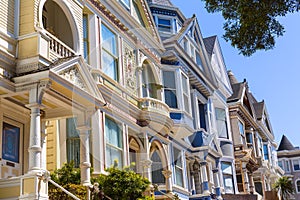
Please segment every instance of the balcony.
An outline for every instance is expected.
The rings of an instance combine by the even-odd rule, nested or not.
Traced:
[[[139,101],[139,106],[141,110],[151,112],[156,113],[169,117],[170,113],[169,107],[163,102],[162,101],[151,98],[140,98]]]
[[[166,133],[170,133],[169,132],[173,124],[173,122],[170,117],[170,110],[167,104],[159,100],[151,98],[139,98],[138,100],[139,104],[138,105],[141,110],[140,118],[139,120],[140,125],[144,126],[149,125],[153,128],[154,128],[159,132],[164,132],[163,129],[167,128]]]
[[[75,55],[75,52],[68,46],[61,41],[56,37],[50,33],[48,32],[46,32],[46,35],[49,39],[48,43],[49,51],[49,56],[48,58],[52,61],[54,61],[58,59],[59,58],[69,57]]]

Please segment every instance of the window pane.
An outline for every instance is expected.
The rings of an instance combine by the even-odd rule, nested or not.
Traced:
[[[151,159],[152,161],[151,169],[152,171],[152,183],[155,184],[165,184],[165,178],[162,173],[163,168],[161,160],[156,150],[152,155]]]
[[[107,75],[114,80],[117,80],[117,60],[112,56],[105,51],[102,52],[103,68],[103,72]]]
[[[177,89],[176,88],[175,79],[175,75],[173,71],[164,71],[163,74],[164,87],[167,88]]]
[[[293,160],[293,166],[294,170],[299,170],[300,169],[299,166],[299,161],[297,160]]]
[[[240,134],[244,135],[244,124],[243,126],[242,122],[238,121],[238,123]]]
[[[264,157],[265,160],[269,160],[269,154],[268,149],[268,145],[265,144],[263,147]]]
[[[221,169],[222,169],[224,185],[225,193],[234,193],[233,183],[233,179],[232,164],[228,162],[222,162],[221,165]],[[237,179],[238,181],[239,183],[239,179]],[[238,175],[237,178],[239,177]]]
[[[251,143],[252,144],[253,143],[252,134],[250,133],[246,133],[246,137],[247,143]]]
[[[112,119],[106,118],[105,121],[106,140],[106,142],[112,145],[117,147],[122,148],[122,135],[121,131],[118,126],[118,124],[111,120]]]
[[[116,42],[116,35],[107,28],[106,26],[102,25],[102,47],[112,54],[116,56],[117,55]]]
[[[289,161],[285,161],[285,163],[286,171],[290,171]]]
[[[202,63],[202,61],[199,53],[197,51],[196,53],[196,62],[200,69],[203,70]]]
[[[282,168],[280,169],[283,169],[283,166],[282,161],[278,161],[278,166]]]
[[[170,32],[171,30],[171,20],[167,19],[164,19],[158,18],[158,30],[163,31]]]
[[[226,114],[225,109],[216,108],[215,110],[216,114],[217,132],[218,130],[219,137],[224,138],[228,138],[227,129]]]
[[[182,76],[182,82],[183,92],[187,93],[188,91],[188,86],[187,79],[183,74]]]
[[[173,148],[174,158],[173,156],[174,165],[181,167],[182,167],[182,162],[181,151],[175,148]]]
[[[80,163],[80,143],[79,132],[76,128],[76,118],[68,118],[66,122],[67,122],[67,144],[67,162],[69,162],[73,161],[75,167],[79,167]]]
[[[106,145],[106,167],[109,167],[113,165],[115,160],[116,161],[118,162],[118,167],[122,167],[123,166],[122,151],[109,145]]]
[[[175,167],[176,181],[176,185],[178,185],[182,187],[183,187],[183,174],[182,169]]]
[[[178,108],[177,102],[176,91],[177,90],[165,90],[165,103],[171,108]]]

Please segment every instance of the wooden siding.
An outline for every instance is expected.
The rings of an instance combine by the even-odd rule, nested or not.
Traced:
[[[14,16],[15,8],[14,10],[15,4],[14,0],[1,0],[0,7],[0,28],[5,31],[9,34],[14,35]]]
[[[57,156],[57,152],[56,148],[57,144],[56,131],[57,130],[56,121],[50,121],[49,127],[48,125],[46,129],[47,135],[47,170],[52,171],[53,171],[57,168],[56,164]]]

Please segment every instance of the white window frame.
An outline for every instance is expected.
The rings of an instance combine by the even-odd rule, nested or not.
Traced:
[[[177,97],[179,97],[178,94],[179,93],[178,90],[178,81],[176,81],[177,79],[177,72],[178,71],[174,70],[165,69],[164,71],[163,69],[162,76],[163,84],[165,85],[163,74],[165,72],[172,72],[174,76],[175,82],[175,86],[174,90],[173,88],[163,88],[163,98],[165,103],[165,89],[167,89],[171,91],[174,91],[175,93],[175,95],[177,99],[176,105],[177,103],[177,108],[170,108],[173,109],[180,109],[180,102],[179,104],[180,99]]]
[[[174,27],[173,18],[162,15],[154,15],[154,18],[156,22],[157,29],[159,32],[166,33],[174,33]],[[170,22],[170,31],[168,31],[160,30],[159,25],[160,25],[159,23],[159,19],[165,20],[169,20]]]
[[[182,107],[181,109],[187,113],[190,114],[191,112],[190,90],[190,85],[188,76],[186,75],[181,71],[180,74],[180,78],[181,82],[180,85],[182,93],[181,98],[180,98],[182,103]],[[184,91],[183,84],[183,77],[187,78],[185,79],[186,81],[187,91]],[[187,101],[188,105],[186,105],[185,99],[184,97],[188,98],[187,99]],[[185,109],[187,108],[188,110]]]
[[[285,160],[284,161],[284,168],[285,168],[287,172],[291,172],[291,167],[290,163],[288,159],[287,159]],[[287,165],[286,166],[286,164],[287,164]]]
[[[101,52],[101,69],[104,73],[105,74],[111,78],[111,79],[116,81],[119,82],[121,78],[120,73],[120,61],[119,57],[120,53],[120,47],[119,36],[115,30],[107,23],[104,23],[102,20],[101,23],[100,28]],[[115,50],[117,55],[113,55],[112,53],[105,49],[103,43],[104,43],[103,40],[102,26],[104,26],[110,31],[114,34],[116,42],[116,48]],[[116,63],[115,75],[116,79],[115,79],[111,77],[102,70],[104,70],[103,65],[104,67],[103,54],[104,52],[108,54],[113,57]]]
[[[109,168],[110,166],[106,165],[108,164],[106,150],[107,146],[109,146],[121,152],[121,156],[122,160],[121,166],[119,161],[118,166],[120,168],[124,167],[126,163],[125,154],[124,148],[126,147],[125,141],[124,132],[125,127],[120,123],[114,120],[115,119],[107,115],[105,115],[104,122],[104,131],[105,135],[104,139],[105,161],[105,168]],[[114,146],[114,145],[107,142],[106,122],[106,121],[107,119],[111,120],[113,122],[117,125],[120,132],[119,133],[121,137],[121,143],[122,147]]]
[[[294,172],[299,172],[300,170],[300,163],[299,159],[293,159],[292,162],[292,168]],[[294,167],[296,160],[298,163],[299,169],[297,170],[296,171]]]
[[[238,120],[238,128],[242,144],[245,144],[246,143],[245,136],[246,138],[245,133],[245,126],[244,122],[242,122],[239,118]],[[241,124],[243,129],[242,131],[241,129]]]
[[[181,149],[174,146],[173,147],[172,149],[173,153],[172,158],[174,165],[173,163],[174,171],[174,182],[176,186],[184,188],[185,186],[185,176],[186,178],[185,174],[184,165],[184,160],[183,155],[184,157],[183,151]],[[181,162],[182,167],[181,165],[181,167],[175,164],[175,148],[178,152],[179,151]],[[176,174],[176,169],[179,169],[181,171],[182,181],[182,185],[180,185],[177,183]]]

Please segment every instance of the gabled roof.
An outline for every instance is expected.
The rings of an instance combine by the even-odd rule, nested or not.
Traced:
[[[262,101],[260,102],[254,103],[253,105],[256,115],[257,119],[261,119],[263,117],[265,105],[264,101]]]
[[[281,140],[280,143],[280,144],[277,151],[290,150],[295,150],[295,148],[285,135],[283,135]]]
[[[233,92],[232,96],[230,96],[227,100],[228,102],[232,102],[240,100],[242,97],[244,89],[246,83],[244,82],[239,82],[241,83],[237,83],[231,84],[231,85]]]
[[[147,0],[148,3],[157,4],[158,5],[167,6],[174,7],[174,6],[171,2],[170,0]]]
[[[206,49],[206,50],[207,51],[210,61],[213,53],[214,47],[217,37],[218,36],[211,36],[203,39]]]

